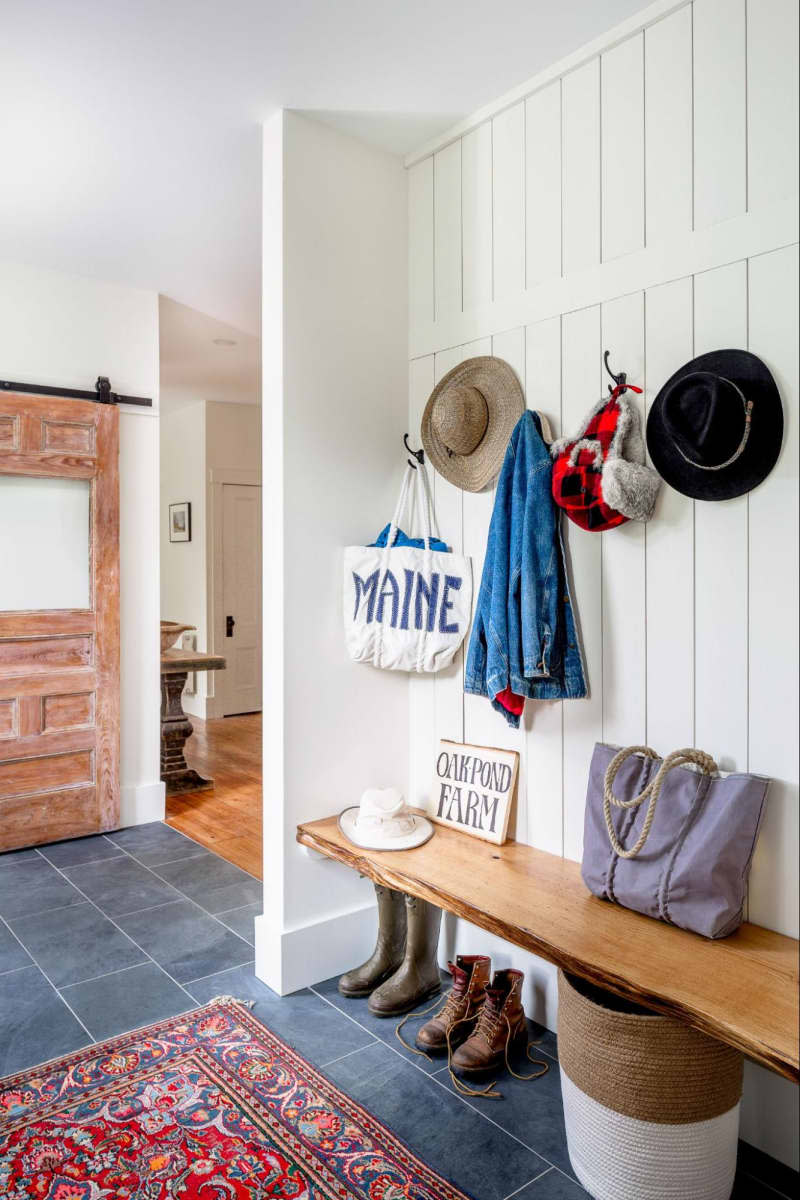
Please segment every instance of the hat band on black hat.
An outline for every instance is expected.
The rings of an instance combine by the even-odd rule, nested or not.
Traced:
[[[676,440],[675,446],[682,458],[692,466],[702,470],[711,471],[719,471],[733,464],[743,453],[750,435],[752,420],[753,400],[747,400],[740,388],[731,380],[723,376],[718,377],[728,384],[736,391],[743,403],[745,426],[742,438],[734,453],[721,463],[711,465],[700,463],[686,455]]]

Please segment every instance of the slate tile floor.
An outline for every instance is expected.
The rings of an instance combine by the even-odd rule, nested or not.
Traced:
[[[477,1200],[578,1200],[588,1195],[572,1177],[564,1133],[554,1034],[531,1025],[532,1036],[541,1040],[537,1051],[552,1066],[548,1074],[530,1084],[502,1077],[502,1102],[456,1096],[441,1060],[431,1062],[404,1049],[395,1037],[394,1024],[371,1017],[365,1000],[344,1001],[332,979],[281,999],[254,976],[253,921],[260,909],[261,883],[164,824],[154,823],[115,833],[0,855],[0,1075],[10,1074],[122,1032],[183,1012],[224,993],[254,1002],[254,1014],[398,1134],[422,1158]],[[751,1173],[764,1164],[752,1155],[744,1159],[733,1200],[776,1200],[793,1193],[779,1169],[763,1183]]]

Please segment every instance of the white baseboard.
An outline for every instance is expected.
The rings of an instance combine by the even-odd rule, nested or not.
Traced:
[[[120,788],[120,827],[122,828],[165,819],[165,784],[161,781],[153,783],[125,786]]]
[[[376,907],[373,903],[289,930],[279,931],[267,914],[255,918],[256,976],[280,995],[285,995],[344,972],[368,958],[374,948],[377,930]]]

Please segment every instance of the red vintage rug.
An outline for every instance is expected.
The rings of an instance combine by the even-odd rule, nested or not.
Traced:
[[[377,1120],[346,1096],[236,1002],[225,997],[191,1013],[124,1035],[32,1070],[0,1080],[0,1195],[7,1200],[253,1200],[465,1200],[465,1195],[428,1168]]]

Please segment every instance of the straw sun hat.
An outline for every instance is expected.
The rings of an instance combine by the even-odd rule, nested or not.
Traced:
[[[466,360],[449,372],[435,387],[428,401],[422,418],[421,435],[423,446],[437,472],[458,487],[471,492],[479,492],[493,481],[500,470],[511,433],[526,407],[520,383],[512,367],[501,358],[482,356]]]

